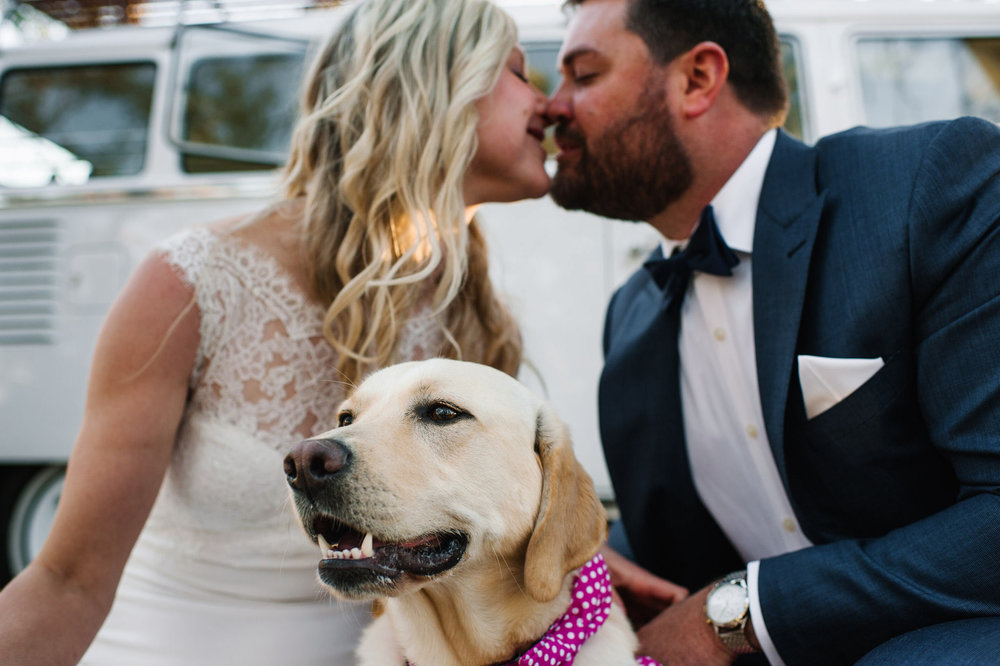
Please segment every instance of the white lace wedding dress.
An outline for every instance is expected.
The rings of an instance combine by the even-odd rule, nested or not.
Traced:
[[[345,392],[334,368],[334,353],[320,334],[324,308],[308,300],[289,273],[260,248],[202,228],[185,231],[160,245],[159,251],[195,290],[202,337],[189,387],[191,392],[170,467],[146,525],[127,564],[110,615],[81,664],[201,665],[353,665],[352,653],[359,632],[368,621],[368,606],[334,601],[316,580],[319,552],[297,525],[285,481],[282,460],[296,442],[334,426],[337,406]],[[412,320],[404,336],[404,358],[423,358],[440,338],[431,319]]]

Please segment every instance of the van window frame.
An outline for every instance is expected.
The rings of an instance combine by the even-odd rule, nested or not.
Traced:
[[[0,69],[0,101],[2,101],[4,88],[11,75],[29,72],[66,72],[72,70],[104,68],[139,67],[147,67],[151,70],[150,85],[148,91],[148,105],[145,111],[145,133],[141,150],[133,154],[139,155],[139,165],[135,170],[123,171],[95,176],[92,172],[84,182],[89,183],[95,182],[108,183],[140,177],[148,171],[151,145],[155,142],[154,135],[156,131],[155,122],[161,63],[154,59],[137,57],[135,58],[115,59],[97,58],[83,62],[64,63],[15,64],[9,67]],[[49,188],[66,186],[65,183],[50,182],[46,184],[22,186],[8,186],[0,183],[0,189],[43,190]],[[50,142],[57,146],[71,152],[66,148],[55,142]],[[44,135],[35,134],[44,139]]]
[[[999,40],[1000,36],[995,26],[985,27],[978,29],[969,29],[965,27],[951,27],[929,30],[924,26],[907,26],[889,29],[880,26],[856,28],[848,36],[848,55],[854,76],[853,93],[853,112],[859,123],[876,127],[883,127],[887,125],[872,125],[873,119],[869,117],[862,81],[863,64],[860,51],[860,44],[864,41],[923,41],[981,39]],[[1000,118],[988,120],[1000,122]],[[892,126],[900,123],[893,123],[887,126]]]
[[[186,174],[226,173],[230,170],[190,171],[184,168],[185,157],[205,158],[234,163],[233,171],[245,171],[247,167],[234,166],[239,164],[260,164],[264,168],[276,168],[286,161],[287,153],[257,149],[226,146],[184,139],[185,118],[191,74],[201,58],[189,58],[184,39],[199,32],[220,34],[258,40],[269,40],[287,45],[287,51],[277,49],[273,52],[302,53],[305,70],[313,53],[314,43],[306,38],[246,29],[233,24],[222,23],[178,26],[171,51],[167,89],[166,112],[166,139],[176,149],[180,160],[179,169]],[[212,58],[221,58],[229,55],[224,47],[207,55]]]

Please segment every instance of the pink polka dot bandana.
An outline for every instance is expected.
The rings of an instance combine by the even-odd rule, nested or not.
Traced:
[[[571,595],[571,604],[565,613],[555,621],[537,643],[513,662],[509,662],[509,666],[567,666],[572,664],[581,646],[593,635],[607,619],[612,601],[610,574],[602,555],[598,554],[577,572]],[[646,657],[637,657],[637,663],[643,666],[659,666],[658,662]]]
[[[579,569],[574,580],[570,605],[566,612],[555,621],[537,643],[515,660],[495,666],[568,666],[572,664],[580,648],[600,627],[606,620],[610,611],[612,600],[610,574],[602,555],[598,553],[589,562]],[[636,663],[640,666],[662,666],[650,657],[636,657]],[[406,666],[413,666],[409,661]]]

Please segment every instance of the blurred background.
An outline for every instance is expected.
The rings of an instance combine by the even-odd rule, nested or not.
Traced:
[[[297,106],[299,80],[310,52],[341,18],[344,8],[336,0],[0,0],[0,501],[0,584],[29,560],[45,537],[60,493],[64,466],[81,418],[90,354],[104,313],[138,260],[160,239],[182,227],[258,208],[275,195],[275,170],[284,159]],[[778,26],[792,103],[785,130],[807,142],[854,125],[888,126],[974,114],[1000,123],[1000,2],[996,0],[773,0],[767,3]],[[596,388],[601,366],[600,338],[605,305],[612,291],[640,264],[658,239],[644,226],[563,211],[547,200],[485,206],[480,213],[491,244],[493,276],[523,325],[530,366],[523,379],[546,395],[570,426],[578,452],[612,511],[613,496],[597,437]],[[534,83],[549,93],[558,82],[556,59],[567,19],[556,0],[504,0],[519,24]]]

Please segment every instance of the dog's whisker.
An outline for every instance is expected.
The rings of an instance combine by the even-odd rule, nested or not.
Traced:
[[[356,384],[348,380],[343,381],[328,379],[320,379],[316,381],[317,384],[328,385],[333,385],[346,388],[346,389],[353,390],[357,388]]]
[[[499,569],[506,569],[510,579],[514,582],[522,596],[527,594],[526,592],[520,584],[514,570],[507,559],[499,554],[494,545],[491,549],[496,560]]]
[[[358,387],[358,386],[343,370],[337,369],[337,373],[343,377],[345,381],[339,382],[338,383],[344,386],[349,387],[352,391]]]

